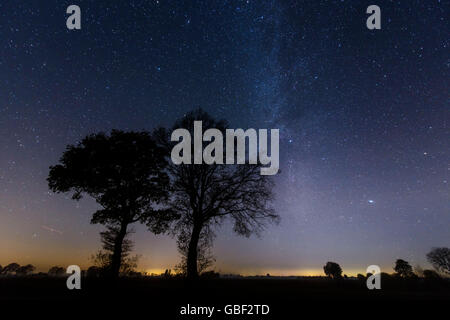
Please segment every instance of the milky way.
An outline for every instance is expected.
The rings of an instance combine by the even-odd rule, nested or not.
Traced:
[[[449,151],[450,144],[449,45],[448,1],[375,1],[382,11],[382,30],[368,30],[366,9],[373,1],[97,1],[76,1],[82,12],[82,30],[72,31],[66,29],[66,2],[19,3],[5,0],[0,5],[0,264],[11,262],[32,263],[43,269],[53,264],[88,264],[88,257],[100,247],[98,233],[103,227],[88,224],[96,205],[88,199],[76,203],[67,196],[49,193],[46,180],[49,166],[56,163],[67,144],[73,144],[89,133],[116,129],[150,130],[159,125],[168,126],[188,111],[201,107],[215,117],[227,119],[233,128],[280,128],[281,173],[276,177],[276,208],[282,219],[280,226],[271,226],[258,238],[243,239],[233,234],[229,224],[220,229],[214,249],[217,259],[216,269],[224,272],[297,274],[318,273],[327,260],[337,261],[349,273],[364,271],[368,265],[377,264],[389,273],[396,257],[426,266],[425,255],[432,246],[450,246]],[[150,270],[173,267],[178,258],[173,238],[153,235],[136,225],[136,252],[142,255],[140,268]]]

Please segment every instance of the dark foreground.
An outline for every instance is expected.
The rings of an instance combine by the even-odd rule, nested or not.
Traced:
[[[82,290],[67,290],[65,278],[48,278],[0,278],[0,307],[4,310],[12,307],[16,313],[29,312],[44,315],[48,318],[60,318],[66,315],[78,315],[110,317],[128,319],[136,315],[146,319],[292,319],[342,315],[353,318],[361,318],[367,315],[378,316],[400,316],[411,315],[420,309],[424,309],[428,312],[450,308],[450,285],[449,281],[431,282],[421,280],[409,281],[401,280],[382,284],[382,290],[368,290],[364,282],[356,280],[334,281],[326,279],[203,279],[193,285],[181,279],[137,278],[121,279],[116,283],[99,279],[81,279]],[[253,315],[226,314],[231,308],[226,305],[268,305],[270,309],[268,315],[256,314],[258,307],[252,307]],[[181,315],[182,310],[189,305],[191,310],[195,307],[215,307],[213,315]]]

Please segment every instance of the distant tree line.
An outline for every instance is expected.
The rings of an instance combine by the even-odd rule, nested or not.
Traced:
[[[395,272],[391,274],[385,272],[381,272],[382,279],[387,279],[391,280],[400,279],[420,279],[437,280],[445,278],[450,274],[450,266],[448,262],[450,258],[450,249],[444,247],[440,248],[433,248],[427,255],[427,259],[434,269],[423,269],[417,265],[414,269],[407,260],[397,259],[393,268]],[[114,234],[117,230],[108,226],[108,230],[101,233],[103,248],[90,258],[96,264],[83,271],[83,275],[90,277],[100,277],[106,275],[111,265],[113,240],[115,239]],[[136,271],[138,256],[131,257],[132,243],[126,236],[123,243],[123,250],[120,274],[130,276],[142,276],[142,273]],[[209,251],[209,245],[207,239],[199,244],[199,271],[205,278],[217,277],[220,275],[213,271],[207,271],[215,259]],[[15,262],[9,264],[4,267],[0,266],[0,276],[30,276],[36,269],[33,265],[29,264],[22,266]],[[323,268],[325,274],[329,279],[338,280],[349,278],[343,272],[342,268],[338,263],[329,261]],[[171,269],[166,269],[165,272],[159,275],[164,278],[168,278],[186,276],[187,269],[186,264],[186,248],[184,251],[180,250],[182,260],[175,268],[176,273],[174,274]],[[38,274],[58,277],[67,275],[66,269],[60,266],[52,266],[46,274],[41,272]],[[358,273],[357,278],[361,280],[367,279],[371,274],[364,275]]]
[[[36,268],[32,265],[30,264],[24,265],[22,266],[17,263],[14,262],[9,264],[4,267],[3,268],[0,264],[0,275],[11,275],[13,274],[23,276],[31,274]]]
[[[431,279],[438,279],[450,275],[450,249],[445,247],[440,248],[433,248],[427,255],[428,262],[432,265],[435,270],[428,269],[424,270],[417,266],[413,271],[413,267],[406,261],[402,259],[397,259],[393,268],[395,272],[392,275],[384,272],[381,273],[382,278],[394,279],[414,279],[418,278]],[[339,264],[335,262],[327,262],[323,269],[326,276],[332,279],[343,279],[342,275],[343,271]],[[366,275],[358,274],[357,279],[367,279],[365,278],[371,274]]]

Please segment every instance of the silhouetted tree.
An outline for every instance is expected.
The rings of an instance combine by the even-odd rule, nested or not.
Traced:
[[[256,165],[196,164],[184,164],[176,165],[170,162],[169,173],[173,183],[172,206],[175,212],[181,214],[181,218],[176,222],[174,230],[179,236],[179,242],[188,234],[186,269],[188,278],[194,279],[198,277],[198,245],[205,228],[211,229],[220,225],[228,216],[234,223],[234,231],[240,235],[249,236],[262,230],[267,223],[276,221],[280,219],[268,205],[272,197],[272,181],[266,176],[260,175],[260,164]],[[202,127],[204,131],[211,128],[219,129],[225,137],[226,121],[217,121],[200,109],[199,109],[189,113],[175,123],[173,129],[184,128],[193,134],[194,121],[202,121]],[[170,142],[170,132],[162,128],[154,132],[159,138],[159,143],[166,148],[168,157],[176,142]],[[213,236],[211,232],[207,232],[207,236]],[[191,144],[195,143],[191,138]]]
[[[73,191],[72,199],[79,200],[83,193],[90,195],[103,207],[94,213],[91,222],[111,225],[117,227],[118,231],[115,235],[111,269],[111,275],[116,278],[119,274],[123,242],[129,225],[138,221],[146,223],[153,232],[158,233],[166,229],[171,218],[170,212],[161,208],[161,203],[168,199],[169,179],[164,170],[167,163],[164,157],[163,150],[157,146],[151,136],[146,132],[128,132],[113,130],[109,136],[103,133],[86,136],[77,146],[69,145],[60,160],[60,164],[50,167],[48,181],[50,189],[55,192],[68,192]]]
[[[395,265],[394,269],[398,276],[405,278],[409,278],[413,276],[413,270],[410,264],[406,261],[401,259],[397,259]]]
[[[2,274],[6,274],[6,275],[11,273],[15,273],[20,266],[19,264],[14,262],[15,263],[11,263],[5,266],[2,271]]]
[[[106,231],[101,232],[101,241],[103,250],[99,250],[96,254],[91,257],[96,266],[100,268],[102,274],[110,274],[113,260],[115,241],[120,230],[118,227],[108,225]],[[129,235],[134,231],[128,229],[122,243],[122,250],[119,274],[124,275],[128,275],[134,272],[137,267],[139,256],[129,256],[133,248],[133,242],[129,239]]]
[[[209,268],[214,264],[215,260],[211,250],[213,237],[211,233],[207,227],[202,230],[202,234],[200,235],[198,244],[197,249],[197,272],[200,274],[204,273]],[[185,230],[181,230],[177,240],[177,244],[178,250],[181,256],[181,262],[175,266],[175,271],[179,274],[186,276],[187,272],[187,262],[188,252],[189,246],[190,234],[186,233]]]
[[[437,271],[450,275],[450,249],[445,247],[441,247],[443,248],[433,248],[427,255],[427,259],[433,266]]]
[[[34,265],[28,264],[29,265],[21,266],[16,269],[16,274],[19,275],[23,276],[27,275],[31,273],[36,269]]]
[[[62,267],[58,266],[54,266],[50,268],[48,272],[48,275],[53,276],[61,276],[65,274],[66,272],[66,270]]]
[[[332,278],[334,279],[338,279],[342,278],[342,270],[339,264],[338,264],[334,262],[327,262],[325,266],[324,267],[323,266],[324,272],[327,276]]]

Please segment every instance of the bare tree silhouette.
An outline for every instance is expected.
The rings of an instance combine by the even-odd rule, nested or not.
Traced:
[[[86,137],[77,145],[69,145],[60,160],[60,164],[50,167],[48,181],[50,189],[55,192],[73,192],[72,199],[79,200],[84,193],[94,198],[103,208],[94,213],[91,222],[109,225],[116,228],[113,253],[111,260],[111,276],[118,277],[122,259],[123,243],[129,225],[139,221],[147,224],[153,232],[158,233],[162,232],[166,229],[171,218],[170,210],[161,209],[161,205],[168,197],[169,179],[164,170],[167,164],[162,149],[156,145],[149,133],[145,132],[128,132],[113,130],[109,136],[103,133],[94,134]]]
[[[194,279],[198,277],[198,245],[201,238],[212,233],[204,232],[205,227],[209,230],[220,225],[226,218],[230,218],[234,223],[234,231],[240,235],[249,236],[262,230],[267,223],[276,222],[279,218],[269,206],[269,202],[272,198],[272,181],[266,176],[260,175],[260,165],[190,164],[184,164],[176,165],[172,163],[169,166],[169,174],[173,183],[172,208],[182,216],[174,226],[174,230],[178,235],[178,241],[188,240],[187,247],[186,269],[188,278]],[[216,121],[203,110],[199,109],[187,114],[175,123],[173,129],[184,128],[192,133],[194,121],[202,121],[203,131],[213,127],[224,133],[227,127],[226,121]],[[175,144],[170,141],[170,133],[166,130],[161,128],[154,132],[161,146],[166,148],[166,154],[170,156],[170,151]]]
[[[434,268],[440,272],[450,275],[450,249],[445,247],[441,247],[443,248],[433,248],[427,255],[427,260],[432,264]]]

